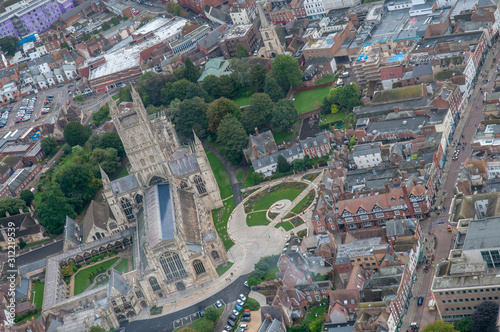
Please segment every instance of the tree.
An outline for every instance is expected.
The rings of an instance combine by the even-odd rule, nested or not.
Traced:
[[[189,81],[196,83],[198,79],[201,75],[200,70],[193,63],[190,58],[186,56],[184,59],[185,70],[184,73],[184,78],[185,78]]]
[[[471,330],[474,332],[492,332],[497,331],[496,324],[498,317],[499,308],[498,304],[492,301],[485,301],[478,305],[477,308],[471,317]]]
[[[161,94],[161,90],[166,87],[167,82],[173,83],[174,79],[173,75],[169,74],[157,74],[153,72],[149,72],[141,76],[138,83],[137,90],[143,100],[144,105],[146,106],[150,103],[156,106],[160,106],[162,103]],[[148,100],[148,103],[145,102],[145,99]]]
[[[229,75],[223,75],[218,77],[218,83],[221,97],[232,98],[236,97],[237,92],[237,85],[234,79]]]
[[[210,104],[207,111],[208,125],[208,129],[213,133],[218,133],[218,129],[219,125],[224,117],[228,114],[230,114],[234,116],[237,121],[241,116],[240,108],[227,98],[221,97]]]
[[[175,124],[177,132],[181,135],[192,138],[194,129],[196,135],[202,138],[206,137],[208,128],[207,111],[207,104],[200,97],[196,97],[194,98],[185,100],[181,102],[179,100],[175,100],[171,103],[170,112],[171,119]]]
[[[125,156],[125,151],[121,140],[117,132],[112,131],[104,134],[100,134],[91,136],[86,145],[92,152],[95,148],[99,148],[103,149],[112,148],[116,149],[120,158]]]
[[[20,249],[24,249],[25,248],[27,244],[26,243],[23,239],[24,238],[19,238],[18,244]]]
[[[260,305],[258,301],[252,298],[248,298],[246,303],[244,304],[244,308],[252,311],[256,311],[260,309]]]
[[[19,39],[17,37],[13,36],[7,36],[5,37],[0,39],[0,48],[5,54],[6,55],[12,57],[17,52],[19,43]]]
[[[75,95],[74,99],[77,101],[82,102],[84,101],[84,96],[82,94],[79,94]]]
[[[66,217],[75,218],[76,214],[73,207],[63,193],[57,184],[56,184],[43,191],[41,197],[41,201],[37,205],[37,217],[39,218],[40,222],[48,232],[55,234],[61,234],[64,228]]]
[[[289,130],[297,120],[298,114],[293,102],[291,100],[284,98],[277,102],[274,106],[271,113],[271,125],[280,131],[285,132]]]
[[[19,210],[26,211],[27,211],[26,205],[24,200],[17,199],[9,197],[6,197],[0,200],[0,218],[6,217],[7,213],[8,212],[10,216],[19,214],[22,212]]]
[[[288,161],[281,155],[278,156],[277,165],[277,172],[281,173],[285,173],[290,171],[292,167]]]
[[[92,169],[91,165],[87,163],[79,165],[72,164],[58,172],[55,180],[57,184],[59,184],[61,190],[64,195],[69,198],[69,201],[78,213],[82,211],[83,207],[91,200],[98,190],[101,185],[101,181],[95,177],[95,173]]]
[[[103,23],[102,23],[101,27],[103,31],[105,31],[111,28],[112,27],[108,24],[110,23],[105,22]]]
[[[92,124],[96,125],[97,126],[106,121],[110,119],[109,112],[109,106],[107,102],[106,104],[101,107],[100,108],[99,110],[94,112],[92,115]]]
[[[72,267],[71,265],[67,265],[61,268],[61,272],[64,277],[70,277],[73,273],[74,272]]]
[[[302,79],[302,72],[299,65],[298,61],[290,55],[281,54],[276,56],[276,57],[272,64],[273,70],[276,77],[285,88],[287,91],[290,86],[297,87],[301,85]]]
[[[316,319],[312,321],[309,325],[309,331],[312,332],[321,332],[322,330],[325,315],[323,314]]]
[[[258,64],[250,68],[249,73],[249,78],[250,84],[253,89],[258,92],[260,92],[264,91],[264,86],[267,72],[266,68],[262,65]]]
[[[268,73],[265,78],[264,91],[265,93],[269,95],[269,96],[273,102],[277,102],[285,97],[285,95],[282,89],[278,83],[275,77],[270,73]]]
[[[459,332],[471,332],[471,319],[470,317],[466,317],[454,322],[453,327],[455,327],[453,328]]]
[[[94,326],[90,327],[90,328],[89,332],[106,332],[106,331],[103,327],[99,326]]]
[[[303,159],[297,159],[293,161],[293,170],[297,171],[301,171],[305,169],[305,163]]]
[[[248,83],[249,66],[248,62],[245,62],[238,58],[229,59],[232,71],[232,73],[230,76],[235,84],[237,84],[240,86],[235,86],[236,89],[243,87],[245,87]]]
[[[204,78],[204,79],[202,83],[202,88],[207,92],[208,96],[212,98],[212,100],[214,100],[220,98],[221,96],[218,78],[214,75],[209,75]]]
[[[181,79],[172,83],[168,82],[165,87],[166,88],[161,89],[161,103],[164,105],[169,105],[172,100],[176,99],[183,100],[187,99],[191,99],[195,97],[199,97],[205,99],[207,95],[206,91],[201,88],[198,84],[191,82],[185,79]]]
[[[445,322],[441,320],[442,321],[436,321],[423,327],[422,332],[456,332],[451,323]]]
[[[220,315],[218,311],[215,307],[211,306],[207,306],[205,309],[205,318],[210,321],[215,322],[219,319]]]
[[[247,133],[253,132],[254,128],[262,129],[266,128],[269,124],[272,116],[271,111],[274,105],[272,99],[266,94],[260,93],[256,93],[251,97],[249,107],[245,109],[242,115],[242,123]]]
[[[34,199],[34,194],[30,191],[32,190],[22,190],[20,194],[20,199],[24,201],[26,205],[26,206],[30,206],[31,204]]]
[[[132,102],[131,90],[131,86],[129,85],[128,85],[123,88],[122,89],[120,93],[120,101]]]
[[[241,44],[238,44],[236,48],[236,57],[242,59],[240,58],[245,58],[249,57],[249,53],[247,49]]]
[[[76,145],[84,146],[85,144],[92,134],[92,131],[90,127],[82,125],[81,123],[75,121],[73,122],[69,122],[64,128],[64,140],[72,147]]]
[[[215,323],[210,321],[205,320],[204,324],[199,328],[199,332],[211,332],[215,331]]]
[[[54,137],[50,137],[52,136],[44,138],[41,141],[41,147],[44,152],[46,156],[50,156],[56,149],[58,144]]]
[[[353,108],[362,104],[360,99],[361,95],[359,91],[356,83],[352,83],[342,87],[338,87],[331,89],[327,97],[330,104],[336,104],[339,109],[347,108],[350,112]],[[331,112],[331,106],[330,109]]]
[[[111,22],[114,26],[119,24],[120,22],[120,21],[117,17],[113,17],[111,20]]]
[[[97,148],[92,151],[90,161],[95,165],[100,165],[103,170],[109,175],[114,175],[120,166],[120,159],[118,156],[117,150],[113,148],[101,149],[103,148]]]
[[[70,50],[70,47],[68,43],[64,42],[60,44],[60,48],[62,49],[64,48],[68,50]]]
[[[220,153],[231,162],[235,164],[240,164],[243,155],[242,148],[248,143],[248,137],[242,125],[233,114],[229,113],[221,121],[217,131],[217,138],[216,142],[219,146]]]

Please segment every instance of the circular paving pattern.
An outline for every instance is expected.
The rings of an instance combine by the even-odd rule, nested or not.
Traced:
[[[274,203],[269,210],[270,212],[275,213],[280,213],[290,208],[292,202],[290,200],[286,199],[282,199]]]

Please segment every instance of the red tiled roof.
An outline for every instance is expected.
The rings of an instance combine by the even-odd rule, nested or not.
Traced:
[[[394,188],[388,193],[370,196],[355,198],[348,200],[339,201],[338,204],[339,215],[341,215],[345,209],[346,210],[355,215],[361,207],[366,211],[372,211],[375,205],[379,206],[382,209],[388,209],[392,205],[399,204],[403,202],[399,198],[404,196],[402,188]],[[421,196],[425,195],[426,191],[424,185],[415,186],[407,187],[408,195]],[[391,200],[394,199],[395,201]]]
[[[403,75],[403,68],[400,66],[396,66],[398,67],[384,67],[380,69],[381,75],[381,80],[385,80],[401,78]]]

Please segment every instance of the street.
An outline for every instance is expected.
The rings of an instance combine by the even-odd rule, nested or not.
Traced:
[[[449,252],[452,246],[452,232],[447,232],[447,223],[449,216],[449,210],[454,194],[455,184],[466,159],[471,155],[470,143],[479,123],[483,120],[483,92],[492,92],[495,82],[494,77],[497,73],[496,68],[498,62],[492,63],[493,58],[497,58],[500,52],[498,47],[492,46],[482,68],[489,68],[493,66],[494,70],[489,70],[486,78],[483,73],[478,76],[476,86],[463,113],[454,135],[454,142],[467,143],[466,147],[449,145],[447,153],[447,162],[443,176],[443,184],[436,195],[436,205],[441,205],[440,201],[443,199],[444,210],[438,216],[434,212],[432,217],[422,222],[424,237],[428,242],[424,242],[424,254],[426,244],[436,240],[434,265],[436,265],[444,258],[448,258]],[[437,311],[430,311],[427,305],[431,295],[431,287],[435,272],[435,268],[430,268],[426,274],[421,267],[417,272],[417,280],[413,287],[413,297],[410,302],[407,314],[399,331],[408,331],[410,322],[416,322],[422,327],[438,319]],[[463,149],[458,156],[457,160],[452,159],[456,147]],[[420,295],[424,297],[424,304],[420,307],[416,303]],[[482,84],[484,78],[488,79],[487,84]]]
[[[207,299],[182,310],[163,316],[155,318],[151,318],[146,320],[138,320],[131,322],[121,322],[120,327],[125,328],[125,331],[137,331],[160,332],[170,332],[183,325],[188,323],[197,318],[200,310],[214,304],[217,300],[221,300],[225,303],[233,303],[242,292],[246,297],[251,290],[243,284],[247,279],[249,275],[243,275],[237,279],[228,287]]]

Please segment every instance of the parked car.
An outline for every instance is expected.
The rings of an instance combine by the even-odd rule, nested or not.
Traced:
[[[242,317],[240,320],[240,322],[249,322],[251,321],[251,317],[247,316],[246,317]]]
[[[238,305],[243,306],[244,302],[241,300],[239,299],[236,301]]]
[[[60,88],[64,86],[64,84],[59,84],[58,83],[57,88]]]
[[[66,103],[66,105],[70,105],[70,100],[68,99]]]
[[[235,322],[231,320],[229,320],[227,321],[228,325],[231,325],[229,326],[233,327],[235,326]]]
[[[246,301],[246,297],[242,294],[240,294],[239,297],[242,301]]]
[[[219,300],[217,300],[215,304],[216,307],[218,308],[222,307],[222,302]]]
[[[235,315],[231,315],[227,317],[229,318],[228,319],[235,321],[237,320],[237,317]]]
[[[236,309],[233,309],[232,312],[233,315],[237,316],[239,313]]]
[[[417,301],[417,305],[420,306],[422,306],[424,301],[424,297],[419,297]]]
[[[344,72],[339,76],[342,78],[346,78],[350,76],[349,72]]]
[[[238,328],[246,330],[247,328],[248,330],[248,324],[240,324],[238,327]]]
[[[242,310],[242,307],[238,305],[235,305],[235,308],[238,312]]]
[[[242,315],[242,317],[249,317],[252,315],[250,314],[252,313],[248,312],[245,311]]]

